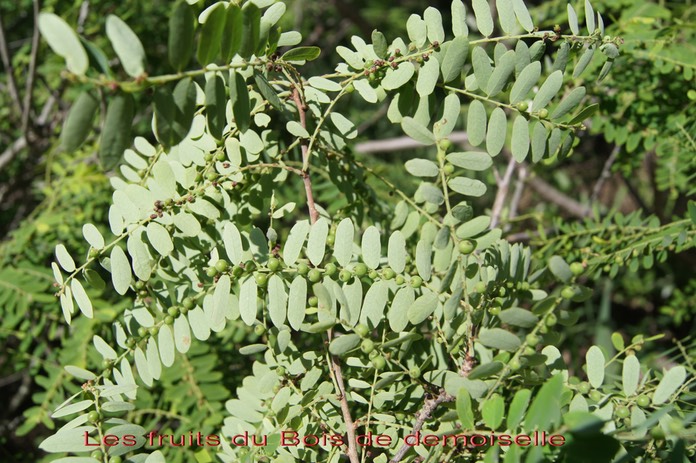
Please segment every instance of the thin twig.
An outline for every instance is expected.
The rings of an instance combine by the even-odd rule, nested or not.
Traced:
[[[38,24],[38,18],[40,10],[39,0],[33,0],[34,26],[32,41],[32,47],[25,90],[21,125],[23,133],[27,134],[28,127],[32,109],[31,105],[32,101],[36,71],[36,67],[37,57],[40,46],[40,38]]]
[[[454,397],[442,390],[437,397],[425,401],[423,406],[416,416],[416,420],[411,435],[420,432],[426,420],[429,419],[434,411],[441,403],[453,401]],[[389,462],[390,463],[399,463],[412,446],[403,444]]]
[[[22,104],[14,74],[14,70],[8,50],[4,28],[2,24],[2,16],[0,16],[0,57],[5,68],[8,81],[8,86],[10,95],[16,107],[17,112],[20,116],[22,113]]]
[[[529,177],[528,184],[541,196],[547,200],[554,203],[572,215],[579,218],[584,218],[586,213],[586,207],[579,202],[561,192],[539,177]]]
[[[616,145],[613,149],[610,155],[605,162],[602,171],[593,188],[590,200],[587,209],[588,216],[592,207],[597,200],[605,183],[611,176],[611,169],[618,156],[620,149],[619,145]]]
[[[521,165],[518,170],[518,174],[514,192],[511,200],[509,216],[508,217],[508,221],[516,217],[519,205],[524,189],[526,178],[528,174],[527,169],[525,165]]]
[[[424,145],[406,136],[402,136],[389,139],[364,142],[355,145],[355,151],[362,153],[367,153],[386,152],[397,151],[407,149],[424,148]],[[447,138],[453,143],[462,144],[468,142],[468,137],[466,132],[452,132]]]
[[[490,228],[495,228],[500,220],[500,216],[502,212],[503,206],[508,193],[511,179],[517,164],[512,156],[509,161],[504,175],[498,185],[498,190],[492,207]]]
[[[311,181],[308,170],[309,163],[308,154],[308,147],[307,142],[303,139],[301,143],[301,148],[303,160],[303,166],[307,166],[307,168],[303,168],[303,178],[307,200],[311,224],[315,223],[318,219],[318,212],[316,208],[313,196]],[[306,108],[300,96],[298,89],[294,87],[292,95],[294,101],[297,107],[300,119],[301,126],[306,129]]]

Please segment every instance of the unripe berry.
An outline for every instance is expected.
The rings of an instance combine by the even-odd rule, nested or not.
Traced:
[[[364,339],[361,343],[360,347],[361,351],[367,354],[371,353],[374,349],[374,343],[372,340],[368,339]]]
[[[259,336],[263,335],[266,331],[266,330],[265,326],[258,324],[254,326],[254,333]]]
[[[215,267],[217,271],[221,273],[227,271],[229,267],[229,265],[227,261],[223,259],[221,259],[216,262]]]
[[[254,276],[256,282],[259,287],[265,287],[267,283],[268,279],[267,275],[263,273],[258,273],[257,271]]]
[[[267,264],[268,269],[272,272],[276,272],[280,267],[280,262],[277,258],[273,257],[270,257]]]
[[[376,357],[374,357],[371,361],[371,362],[373,366],[376,370],[382,370],[386,365],[386,361],[384,357],[380,355]]]
[[[314,296],[310,296],[308,300],[308,305],[311,307],[317,307],[318,305],[318,297]]]
[[[586,395],[590,392],[591,388],[590,384],[587,382],[581,382],[578,386],[578,390],[581,394]]]
[[[363,263],[358,263],[355,267],[354,272],[356,276],[361,277],[367,274],[368,270],[367,266]]]
[[[299,263],[297,267],[298,274],[302,275],[306,275],[309,271],[310,270],[309,266],[305,263]]]
[[[570,286],[565,286],[561,292],[561,296],[565,299],[572,299],[575,295],[576,291],[574,287]]]
[[[421,374],[421,372],[420,368],[416,366],[416,367],[411,368],[409,371],[409,375],[412,379],[416,379],[420,378]]]
[[[101,416],[99,413],[99,412],[93,410],[88,413],[88,421],[92,423],[96,423],[100,421]]]
[[[458,245],[460,253],[464,254],[462,255],[467,255],[472,253],[475,249],[475,244],[470,240],[463,240]]]
[[[411,286],[414,288],[418,288],[422,286],[423,281],[421,277],[419,276],[412,276],[410,282]]]
[[[519,111],[523,112],[527,111],[528,107],[528,103],[523,101],[518,103],[517,103],[516,107]]]
[[[178,307],[177,306],[173,306],[169,308],[168,308],[167,312],[169,316],[173,317],[177,317],[179,315],[180,311]]]
[[[355,333],[364,338],[365,337],[370,333],[370,330],[368,326],[364,324],[360,323],[361,324],[356,325],[354,329]]]
[[[526,335],[526,341],[529,346],[533,347],[537,346],[539,342],[539,338],[536,334],[530,333]]]
[[[570,264],[570,269],[574,276],[581,276],[584,271],[584,267],[582,263],[578,262],[574,262]]]
[[[343,282],[349,282],[352,278],[352,274],[350,271],[343,269],[339,274],[339,279]]]
[[[617,407],[614,412],[617,418],[622,418],[620,419],[626,418],[630,416],[630,412],[628,407],[622,405]]]
[[[644,408],[649,406],[650,404],[650,398],[646,395],[641,395],[637,398],[636,402],[640,407]]]
[[[338,271],[338,270],[336,265],[332,263],[328,263],[325,267],[325,274],[330,277],[333,277]]]
[[[308,274],[308,278],[312,283],[316,283],[320,281],[321,279],[321,272],[318,271],[320,270],[315,269],[311,269]]]
[[[548,117],[548,110],[545,108],[543,108],[537,112],[538,117],[542,119],[544,119]]]

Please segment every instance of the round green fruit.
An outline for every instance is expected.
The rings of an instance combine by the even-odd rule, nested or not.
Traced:
[[[299,263],[297,267],[298,274],[303,275],[307,275],[310,270],[309,266],[305,263]]]
[[[314,296],[310,296],[308,300],[308,305],[311,307],[317,307],[319,302],[318,297]]]
[[[521,102],[517,103],[516,107],[519,111],[523,112],[527,111],[528,107],[528,103],[523,101],[524,102]]]
[[[311,269],[308,274],[308,278],[312,283],[316,283],[320,281],[322,276],[320,271],[316,269]]]
[[[421,369],[418,367],[414,367],[409,370],[409,374],[410,378],[415,379],[416,379],[420,378],[421,374]]]
[[[369,270],[368,275],[369,278],[373,280],[375,280],[377,279],[379,275],[376,270]]]
[[[140,326],[142,327],[139,327],[137,332],[140,337],[144,337],[146,336],[148,332],[147,328]]]
[[[221,259],[216,262],[215,267],[215,268],[218,272],[222,273],[227,271],[229,267],[229,263],[225,260]]]
[[[470,240],[463,240],[458,245],[460,253],[467,255],[471,254],[475,249],[475,244]]]
[[[546,326],[551,327],[556,325],[558,320],[557,321],[557,316],[554,314],[552,313],[548,315],[545,321]]]
[[[339,279],[343,282],[349,282],[352,278],[352,274],[350,271],[343,269],[339,274]]]
[[[108,458],[108,463],[122,463],[122,460],[121,456],[112,456]]]
[[[545,108],[543,108],[537,112],[538,117],[542,119],[544,119],[548,117],[548,110]]]
[[[103,457],[103,454],[101,450],[95,450],[90,453],[90,457],[99,461],[101,461]]]
[[[169,316],[177,318],[180,313],[180,311],[178,307],[177,306],[173,306],[169,308],[168,308],[167,312]]]
[[[174,317],[167,315],[164,320],[164,323],[167,325],[173,325],[174,323]]]
[[[374,343],[372,340],[368,339],[364,339],[361,343],[360,347],[361,351],[367,354],[371,353],[374,349]]]
[[[254,326],[254,333],[259,336],[263,335],[266,331],[266,330],[265,326],[258,324]]]
[[[630,416],[630,411],[628,407],[622,405],[615,408],[614,412],[616,416],[616,417],[621,419],[626,418]]]
[[[573,298],[575,296],[575,292],[576,292],[575,288],[571,286],[565,286],[561,292],[561,296],[565,299],[569,300]]]
[[[405,280],[403,276],[401,275],[397,275],[395,279],[395,283],[400,286],[401,284],[402,286],[405,282]]]
[[[443,170],[446,175],[452,175],[455,169],[453,165],[448,163],[443,167]]]
[[[448,139],[443,139],[439,141],[439,146],[442,151],[446,151],[450,149],[452,146],[452,141]]]
[[[591,388],[590,384],[587,382],[581,382],[578,386],[578,390],[581,394],[586,395],[590,392]]]
[[[151,336],[157,336],[157,335],[159,332],[159,326],[153,326],[149,328],[149,332]]]
[[[263,287],[265,287],[267,283],[268,279],[267,275],[263,273],[256,273],[254,276],[256,282],[258,286]]]
[[[363,338],[367,336],[370,332],[370,330],[368,326],[364,324],[360,323],[361,324],[356,325],[354,329],[355,333],[359,335],[359,336]]]
[[[488,309],[488,313],[493,316],[499,316],[501,311],[501,308],[498,306],[493,306]]]
[[[388,267],[383,270],[383,278],[387,280],[390,280],[396,277],[396,272],[390,268]]]
[[[578,262],[574,262],[570,264],[570,269],[574,276],[581,276],[584,271],[584,267],[582,263]]]
[[[345,93],[349,93],[347,94],[353,93],[355,89],[353,83],[349,84],[345,87]]]
[[[423,282],[422,278],[419,276],[412,276],[410,282],[411,286],[414,288],[418,288],[422,286]]]
[[[332,263],[328,263],[325,267],[325,273],[327,276],[332,277],[338,273],[338,269],[336,265]]]
[[[509,367],[511,371],[516,371],[520,369],[521,367],[521,363],[519,359],[515,358],[513,358],[508,364]]]
[[[209,277],[215,277],[218,273],[217,269],[214,267],[208,267],[210,268],[206,269],[206,275]]]
[[[649,406],[651,401],[649,397],[646,395],[640,395],[636,400],[637,405],[643,408],[647,407]]]
[[[526,335],[526,342],[529,346],[533,347],[537,346],[539,342],[539,338],[536,334],[530,333]]]
[[[280,267],[280,260],[274,257],[271,257],[268,261],[267,265],[268,269],[272,272],[276,272]]]
[[[602,400],[603,396],[600,391],[596,390],[592,390],[589,395],[589,397],[592,401],[596,402],[600,402]]]
[[[354,272],[356,276],[361,277],[366,275],[368,271],[368,270],[367,266],[363,263],[358,263],[355,267]]]
[[[375,369],[380,370],[384,369],[386,365],[386,361],[384,357],[380,355],[379,355],[375,357],[370,361]]]
[[[92,423],[96,423],[100,421],[101,416],[99,413],[99,412],[93,410],[88,413],[88,421]]]

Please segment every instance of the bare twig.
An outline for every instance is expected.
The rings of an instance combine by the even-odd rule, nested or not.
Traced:
[[[310,220],[313,225],[318,219],[318,212],[316,208],[313,196],[311,181],[307,167],[306,169],[303,169],[303,178],[308,207],[310,216]],[[292,95],[294,101],[297,107],[300,118],[300,123],[302,127],[306,129],[306,108],[297,88],[294,88]],[[308,146],[306,141],[302,139],[301,148],[303,160],[303,166],[309,166],[308,151]]]
[[[520,165],[518,172],[518,175],[513,196],[511,200],[510,209],[508,220],[510,220],[517,216],[517,212],[524,188],[527,175],[528,175],[527,169],[525,165]]]
[[[425,401],[422,408],[417,414],[415,423],[411,435],[420,432],[426,420],[429,419],[434,411],[441,403],[453,401],[455,397],[453,397],[442,390],[437,397]],[[388,463],[399,463],[412,446],[403,444]]]
[[[22,135],[11,144],[0,156],[0,171],[10,162],[11,162],[18,153],[27,146],[27,142],[26,138]]]
[[[516,166],[516,161],[511,157],[509,161],[504,175],[498,184],[498,190],[492,207],[490,228],[495,228],[499,222],[503,207],[509,188],[511,179]]]
[[[603,187],[606,182],[611,176],[611,169],[620,151],[620,147],[617,144],[613,149],[610,155],[605,162],[602,171],[593,188],[591,196],[589,203],[587,207],[587,214],[589,214],[592,207],[597,200],[601,192]]]
[[[16,107],[17,112],[20,116],[22,113],[22,104],[14,74],[14,70],[8,50],[4,28],[2,24],[2,18],[0,15],[0,57],[5,68],[8,81],[8,87],[11,98]]]
[[[554,203],[572,215],[579,218],[584,218],[586,213],[586,208],[584,205],[561,192],[539,177],[530,177],[527,183],[541,196],[547,200]]]
[[[422,148],[426,146],[406,136],[405,136],[388,139],[358,143],[355,147],[356,152],[366,153],[387,152],[409,149]],[[454,143],[462,144],[468,141],[468,135],[464,132],[452,132],[447,138]]]
[[[36,73],[36,65],[37,57],[40,46],[40,38],[38,24],[38,18],[40,10],[39,0],[33,0],[34,28],[32,38],[32,47],[25,89],[22,117],[21,123],[22,131],[26,135],[32,108],[31,106],[33,94],[34,84]]]

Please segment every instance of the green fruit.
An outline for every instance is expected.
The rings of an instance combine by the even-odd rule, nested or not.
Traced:
[[[140,290],[144,288],[145,287],[145,283],[142,281],[137,281],[135,284],[135,288],[138,290]]]
[[[208,267],[210,268],[206,269],[206,275],[209,277],[215,277],[218,273],[217,269],[214,267]]]
[[[665,439],[665,433],[661,426],[659,424],[651,430],[651,437],[655,440],[660,441]]]
[[[308,305],[311,307],[317,307],[318,305],[318,297],[314,296],[310,296],[308,300]]]
[[[355,267],[354,272],[356,276],[361,277],[366,275],[368,271],[368,267],[363,263],[358,263]]]
[[[372,340],[368,339],[364,339],[361,343],[360,347],[361,351],[367,354],[371,353],[374,349],[374,343]]]
[[[515,358],[513,358],[509,363],[508,365],[511,370],[512,371],[516,371],[520,369],[521,367],[521,363],[519,359]]]
[[[561,296],[565,299],[571,300],[575,295],[575,291],[576,292],[575,288],[571,286],[565,286],[561,292]]]
[[[165,317],[164,322],[167,325],[173,325],[174,323],[174,317],[173,317],[169,315]]]
[[[596,402],[600,402],[601,401],[603,396],[600,391],[596,390],[592,390],[589,395],[589,397],[592,401]]]
[[[539,342],[539,338],[536,334],[530,333],[526,335],[526,342],[529,346],[533,347],[537,346]]]
[[[574,262],[570,264],[570,269],[574,276],[581,276],[584,271],[584,267],[582,263],[578,262]]]
[[[418,288],[422,286],[423,281],[421,277],[417,276],[412,276],[410,282],[411,286],[414,288]]]
[[[420,378],[421,374],[421,371],[419,367],[414,367],[409,370],[409,375],[412,379],[416,379]]]
[[[320,271],[316,269],[311,269],[308,274],[308,278],[312,283],[316,283],[320,281],[322,276]]]
[[[97,423],[100,419],[101,417],[99,413],[99,412],[93,410],[88,413],[88,421],[93,423]]]
[[[265,326],[258,324],[254,326],[254,333],[259,336],[263,335],[266,331],[266,330]]]
[[[159,326],[153,326],[149,328],[149,332],[151,336],[155,336],[158,334],[159,330]]]
[[[373,350],[373,351],[369,353],[368,358],[371,360],[381,355],[379,351],[377,350]]]
[[[384,357],[380,355],[375,357],[370,361],[375,369],[380,370],[384,369],[386,365],[386,361]]]
[[[148,331],[145,327],[139,327],[138,330],[138,335],[141,337],[143,337],[147,335]]]
[[[351,83],[346,86],[344,90],[345,90],[345,93],[353,93],[355,89],[353,84]]]
[[[332,246],[335,244],[335,235],[328,234],[326,242],[327,242],[327,245]]]
[[[215,267],[218,272],[222,273],[227,271],[229,267],[229,265],[227,261],[223,259],[221,259],[216,262]]]
[[[207,153],[204,155],[204,159],[207,163],[208,162],[212,161],[213,157],[213,154],[211,153]]]
[[[524,102],[521,102],[517,103],[516,108],[520,111],[522,112],[527,111],[528,107],[528,103],[523,101]]]
[[[298,263],[297,270],[299,275],[306,275],[310,270],[309,266],[305,263],[300,263],[299,265]]]
[[[486,291],[487,287],[487,285],[483,282],[477,282],[475,286],[474,287],[474,291],[477,293],[482,294]]]
[[[343,282],[349,282],[352,278],[353,274],[349,271],[344,269],[339,273],[339,279]]]
[[[453,165],[448,163],[443,167],[443,170],[446,175],[451,175],[454,171],[455,169]]]
[[[232,273],[235,278],[239,278],[244,272],[244,268],[243,268],[240,266],[235,266]]]
[[[590,392],[591,388],[590,384],[587,382],[581,382],[578,386],[578,390],[581,394],[586,395]]]
[[[545,108],[540,109],[537,114],[539,118],[544,119],[547,117],[548,117],[548,110]]]
[[[104,359],[102,362],[102,369],[105,370],[111,369],[113,365],[113,360],[109,359]]]
[[[265,287],[267,283],[268,279],[268,278],[266,274],[257,272],[254,276],[256,282],[259,287]]]
[[[370,330],[368,326],[364,324],[360,323],[361,324],[356,325],[354,329],[354,332],[363,338],[367,336],[370,332]]]
[[[328,263],[325,267],[325,273],[327,276],[332,277],[337,274],[338,270],[337,266],[336,265],[332,263]]]
[[[475,249],[475,244],[470,240],[463,240],[458,245],[460,253],[464,255],[468,255],[472,253]]]
[[[136,341],[134,338],[130,337],[131,338],[128,338],[126,342],[127,346],[127,347],[131,348],[135,347],[136,343]]]
[[[668,424],[668,429],[671,434],[677,434],[681,433],[684,429],[684,427],[683,423],[679,420],[675,418],[671,420]]]
[[[194,300],[190,297],[186,297],[182,302],[183,307],[190,310],[190,309],[194,308],[195,304]]]
[[[451,140],[447,139],[443,139],[439,141],[439,147],[442,151],[446,151],[452,147],[452,144]]]
[[[552,313],[548,315],[545,321],[546,326],[551,327],[556,325],[558,320],[557,321],[557,316],[554,314]]]
[[[286,374],[286,369],[283,367],[278,367],[276,370],[277,375],[281,377],[284,377]]]
[[[628,407],[621,405],[623,406],[618,406],[614,411],[616,417],[621,419],[626,418],[630,416],[630,411]]]
[[[376,280],[379,276],[376,270],[370,270],[368,273],[368,277],[373,280]]]
[[[103,457],[103,454],[101,450],[95,450],[90,453],[90,457],[99,461],[101,461]]]
[[[649,406],[651,401],[650,398],[646,395],[641,395],[637,398],[636,402],[640,407],[644,408]]]
[[[180,313],[183,315],[187,314],[189,310],[186,306],[182,306],[180,309]]]
[[[280,267],[280,262],[277,258],[273,257],[270,257],[267,264],[268,269],[272,272],[276,272]]]
[[[488,309],[488,313],[493,316],[497,316],[500,314],[501,310],[502,309],[498,306],[493,306]]]
[[[209,172],[206,176],[207,180],[211,181],[211,182],[216,180],[218,178],[218,174],[214,172]]]
[[[167,313],[170,316],[176,318],[180,313],[180,311],[178,307],[176,306],[171,306],[173,307],[168,308]]]
[[[401,284],[402,286],[405,282],[405,280],[403,276],[402,275],[398,275],[397,277],[396,275],[395,283],[400,286]]]
[[[122,459],[121,456],[113,456],[109,457],[108,463],[122,463]]]
[[[226,160],[226,155],[222,150],[215,155],[216,160],[221,162]]]
[[[391,280],[391,279],[395,278],[396,274],[391,268],[388,267],[383,270],[383,278],[387,280]]]

